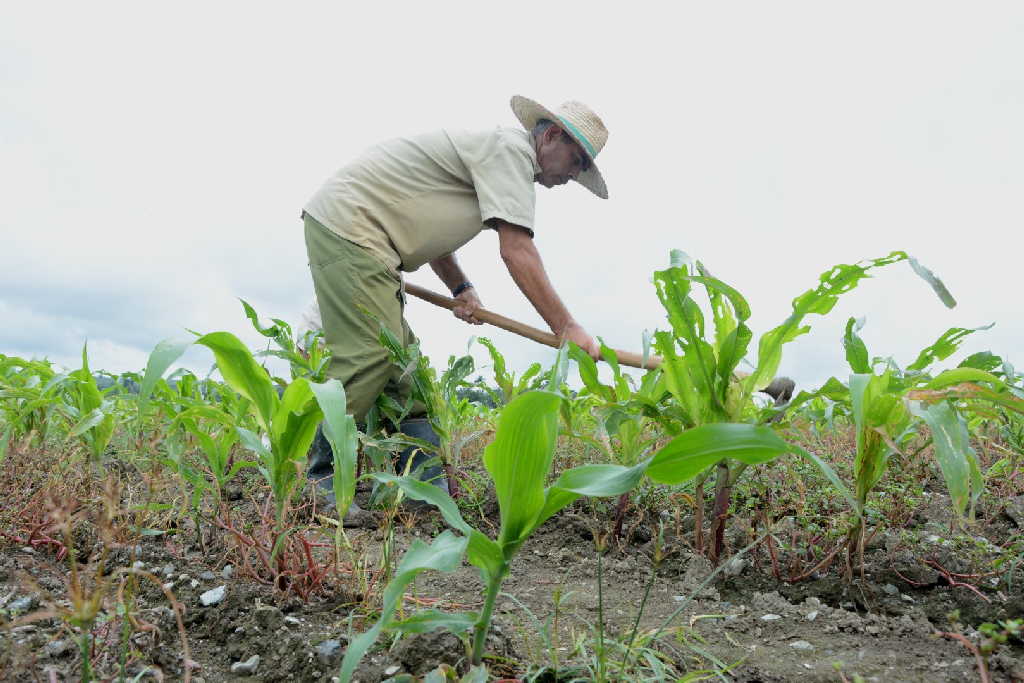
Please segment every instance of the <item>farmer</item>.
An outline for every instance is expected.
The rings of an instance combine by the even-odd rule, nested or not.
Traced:
[[[525,129],[497,127],[481,131],[443,130],[381,142],[335,173],[309,200],[302,214],[315,294],[331,359],[327,375],[344,383],[349,411],[360,425],[382,392],[405,405],[411,394],[411,379],[395,366],[378,340],[379,323],[385,325],[406,345],[417,341],[403,316],[405,302],[402,275],[428,264],[455,297],[454,316],[470,324],[481,324],[474,315],[483,304],[454,253],[485,228],[497,231],[500,255],[516,284],[556,335],[573,342],[597,358],[599,348],[590,334],[573,318],[551,284],[534,243],[535,183],[551,188],[574,180],[601,198],[608,198],[605,183],[594,162],[609,134],[600,118],[587,105],[571,101],[552,111],[525,97],[513,96],[510,107]],[[331,504],[332,451],[319,431],[310,454],[309,476],[318,481]],[[437,438],[419,405],[400,426],[401,433],[437,444]],[[410,447],[397,458],[400,471],[411,457],[414,469],[429,458]],[[447,483],[439,468],[433,466],[420,475],[447,491]]]

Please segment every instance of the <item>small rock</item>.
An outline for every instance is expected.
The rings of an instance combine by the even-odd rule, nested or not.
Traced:
[[[775,614],[766,614],[761,617],[761,621],[772,621],[782,619],[781,615]]]
[[[225,598],[226,592],[226,586],[223,585],[205,592],[200,595],[200,602],[202,606],[206,607],[214,605],[220,602]]]
[[[1024,529],[1024,495],[1009,499],[1004,513],[1018,528]]]
[[[21,552],[32,555],[36,554],[36,551],[31,547],[26,546],[21,548]]]
[[[798,640],[790,643],[790,647],[800,650],[810,650],[814,649],[812,645],[808,642],[804,640]]]
[[[11,612],[27,612],[35,608],[38,604],[37,598],[34,596],[26,596],[12,601],[6,606],[6,609]]]
[[[888,583],[882,586],[882,590],[887,594],[893,596],[898,596],[899,592],[898,588],[892,584]]]
[[[174,575],[175,568],[173,564],[169,563],[163,567],[162,572],[165,577],[169,578]]]
[[[73,649],[74,645],[70,640],[62,639],[48,643],[44,648],[44,656],[52,658],[59,658],[68,652]]]
[[[400,671],[401,667],[397,666],[396,664],[385,669],[384,673],[388,676],[392,676]]]
[[[132,569],[139,571],[144,570],[145,566],[145,565],[142,561],[136,560],[132,565]]]
[[[318,661],[325,666],[331,667],[336,665],[340,659],[342,647],[340,640],[327,640],[316,646],[315,651]]]
[[[216,575],[211,571],[208,570],[203,572],[199,575],[199,579],[205,581],[212,581],[216,579]]]
[[[808,621],[813,621],[817,618],[819,614],[819,610],[815,610],[810,612],[804,618]]]
[[[260,661],[260,655],[254,655],[244,662],[236,662],[231,665],[231,672],[243,675],[251,675],[255,673]]]
[[[724,569],[724,573],[729,576],[735,577],[740,575],[747,566],[748,562],[741,557],[736,557],[732,558],[726,565]]]
[[[190,588],[194,589],[196,588],[200,585],[199,581],[195,579],[191,579],[189,583],[190,587]]]
[[[291,616],[285,616],[283,621],[285,625],[294,626],[301,625],[302,621],[298,618]]]
[[[222,578],[226,580],[231,578],[234,572],[234,568],[233,565],[229,564],[225,565],[221,572]]]
[[[174,583],[175,582],[171,581],[170,582],[166,582],[162,584],[162,587],[166,590],[170,590],[174,587]]]

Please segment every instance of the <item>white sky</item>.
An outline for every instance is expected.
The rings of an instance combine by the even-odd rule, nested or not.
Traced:
[[[115,3],[8,3],[0,17],[0,353],[39,356],[74,366],[87,337],[94,369],[140,370],[153,346],[163,337],[224,329],[257,343],[235,297],[246,298],[261,314],[295,320],[311,291],[298,212],[325,178],[366,146],[385,138],[443,127],[516,125],[507,100],[520,93],[555,108],[563,99],[581,99],[600,113],[612,134],[599,160],[612,197],[604,202],[577,185],[538,191],[537,243],[556,288],[580,323],[613,346],[639,352],[642,330],[667,325],[650,280],[673,248],[682,248],[748,297],[756,336],[783,321],[795,297],[831,265],[907,250],[942,277],[961,305],[948,311],[904,264],[889,267],[846,297],[828,318],[811,317],[812,332],[787,348],[782,369],[807,387],[846,370],[839,337],[847,316],[868,317],[863,335],[873,355],[892,355],[903,365],[950,326],[997,325],[966,340],[964,351],[990,349],[1024,366],[1024,329],[1018,267],[1024,256],[1024,3],[816,2],[728,3],[515,3],[495,10],[490,3],[274,3]],[[517,370],[551,353],[501,331],[472,328],[414,299],[407,317],[436,362],[463,351],[471,333],[490,335]],[[540,327],[544,325],[503,270],[494,234],[484,233],[458,253],[487,308]],[[427,267],[409,281],[443,289]],[[190,366],[206,369],[211,360],[198,350],[187,357]]]

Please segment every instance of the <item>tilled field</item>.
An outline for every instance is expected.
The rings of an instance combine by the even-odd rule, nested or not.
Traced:
[[[976,564],[996,558],[1021,521],[1012,501],[993,512],[971,555],[938,534],[942,521],[876,534],[866,548],[863,579],[857,566],[851,579],[844,576],[845,555],[800,581],[788,582],[793,564],[773,565],[766,543],[726,562],[724,570],[703,586],[713,567],[666,527],[666,557],[659,567],[637,629],[642,635],[664,627],[660,640],[632,657],[657,657],[674,674],[717,670],[724,680],[749,681],[948,681],[981,680],[977,659],[965,642],[939,633],[959,633],[969,644],[978,644],[977,624],[1024,616],[1024,578],[1018,566],[1008,593],[1005,577],[977,576]],[[134,545],[119,545],[77,532],[94,543],[77,572],[87,595],[99,585],[105,588],[90,654],[95,675],[115,679],[123,662],[128,678],[183,679],[186,642],[192,680],[329,681],[337,672],[350,628],[362,630],[372,623],[374,599],[366,600],[343,563],[304,600],[266,584],[231,562],[239,558],[223,530],[204,526],[205,551],[197,542],[194,527],[175,534],[140,538]],[[630,526],[629,539],[611,543],[601,562],[600,603],[593,512],[576,505],[549,521],[522,549],[503,588],[488,646],[491,675],[557,680],[592,678],[599,617],[603,615],[606,643],[623,642],[632,630],[651,574],[656,541],[651,527],[641,522]],[[4,680],[77,680],[82,673],[78,644],[63,615],[73,607],[69,564],[54,544],[19,545],[7,539],[0,549],[0,606],[10,623],[0,634],[0,666]],[[385,641],[363,661],[356,678],[364,682],[423,675],[443,664],[464,668],[466,647],[448,633],[436,632],[409,637],[388,648]],[[406,595],[407,611],[429,605],[450,611],[480,608],[482,584],[476,569],[466,565],[451,574],[424,573]],[[392,553],[397,557],[414,538],[428,539],[444,527],[438,514],[422,510],[398,516]],[[992,681],[1024,680],[1024,652],[1010,643],[985,659]],[[384,531],[376,527],[347,531],[355,553],[376,567],[383,547]],[[130,568],[139,579],[127,628],[116,607],[124,601],[122,573]],[[752,531],[735,522],[728,534],[736,551]],[[180,628],[169,595],[183,606]],[[551,674],[556,657],[560,676]]]

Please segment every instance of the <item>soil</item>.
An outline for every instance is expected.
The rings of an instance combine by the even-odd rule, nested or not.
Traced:
[[[817,557],[795,568],[793,555],[780,554],[777,578],[766,544],[730,561],[714,580],[700,588],[713,568],[707,559],[688,550],[688,534],[676,538],[670,530],[663,546],[670,554],[660,565],[638,627],[648,636],[671,619],[657,652],[679,674],[719,667],[725,680],[752,681],[956,681],[981,680],[975,657],[963,643],[936,634],[958,630],[976,644],[979,623],[1024,617],[1024,577],[1019,566],[1007,576],[975,576],[1019,530],[996,511],[980,524],[982,540],[970,552],[927,530],[942,527],[943,500],[934,497],[935,512],[918,516],[916,542],[894,531],[876,533],[866,547],[863,578],[854,557],[852,577],[845,576],[846,555],[812,573]],[[115,585],[119,569],[146,572],[165,585],[140,578],[126,647],[113,593],[107,595],[94,631],[93,663],[108,680],[116,677],[122,652],[128,677],[181,680],[185,672],[180,630],[167,593],[183,605],[182,628],[189,647],[192,681],[330,681],[336,674],[350,633],[369,627],[374,601],[363,601],[367,586],[352,585],[350,566],[326,578],[305,601],[227,563],[238,560],[223,532],[203,525],[205,548],[196,544],[193,527],[123,545],[80,531],[79,574],[88,586]],[[498,602],[488,647],[491,675],[554,681],[586,677],[596,642],[595,624],[602,613],[608,641],[622,641],[631,631],[650,576],[657,543],[653,527],[634,523],[626,540],[612,542],[598,563],[591,510],[577,503],[545,524],[521,549]],[[23,545],[0,538],[0,624],[0,680],[79,680],[82,671],[77,642],[59,614],[71,607],[68,563],[54,544]],[[405,674],[420,677],[444,663],[465,671],[466,651],[460,639],[441,631],[381,644],[364,659],[356,680],[372,683]],[[422,573],[407,593],[406,611],[429,605],[447,610],[480,608],[482,584],[476,570],[466,564],[451,574]],[[402,515],[395,529],[396,558],[416,538],[428,540],[445,526],[437,513],[420,509]],[[1012,641],[987,659],[992,681],[1024,681],[1024,648]],[[377,566],[385,538],[381,528],[347,530],[348,539],[371,568]],[[735,552],[752,532],[737,521],[727,534]],[[542,634],[557,601],[560,605],[552,643],[545,643]],[[204,607],[200,596],[224,585],[224,600]],[[557,678],[549,667],[553,650],[563,666]],[[482,507],[488,518],[498,523],[492,500]],[[571,653],[584,642],[591,657]],[[106,579],[92,577],[101,562]],[[808,577],[792,582],[785,580],[803,571]]]

